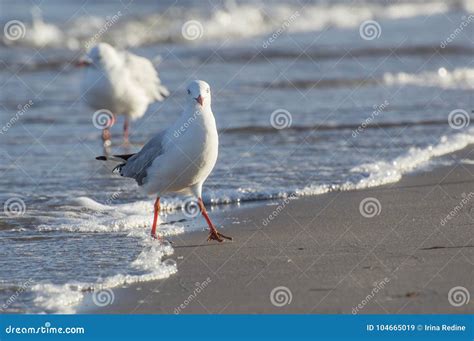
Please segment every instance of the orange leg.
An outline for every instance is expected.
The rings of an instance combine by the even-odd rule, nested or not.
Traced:
[[[110,145],[111,138],[111,134],[109,128],[104,128],[102,131],[102,136],[103,144],[106,145]]]
[[[160,209],[160,197],[157,197],[157,198],[154,205],[154,218],[151,232],[151,236],[155,239],[159,239],[156,234],[156,230],[158,221],[158,217]]]
[[[104,146],[106,147],[111,145],[111,139],[112,137],[109,128],[112,127],[115,121],[115,116],[116,115],[112,114],[111,121],[107,123],[107,126],[102,129],[102,138]]]
[[[210,231],[209,237],[208,237],[207,241],[214,240],[215,240],[222,243],[223,239],[232,240],[232,238],[219,233],[213,224],[208,215],[205,207],[203,203],[202,198],[198,198],[198,203],[200,210],[206,221],[209,227]]]

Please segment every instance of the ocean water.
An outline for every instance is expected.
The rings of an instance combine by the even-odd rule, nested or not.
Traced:
[[[93,42],[104,41],[154,60],[163,82],[172,93],[165,102],[152,105],[144,118],[132,123],[131,147],[121,147],[121,118],[111,130],[115,138],[113,153],[133,152],[180,115],[188,81],[201,78],[212,85],[213,109],[220,132],[220,154],[217,165],[204,187],[204,199],[217,212],[229,204],[280,199],[290,195],[315,195],[331,191],[364,188],[398,181],[403,174],[447,161],[440,157],[474,142],[474,132],[469,125],[473,107],[474,69],[473,59],[474,1],[210,1],[163,1],[158,4],[147,1],[78,2],[73,0],[44,2],[0,0],[0,89],[0,182],[2,206],[0,225],[0,312],[74,312],[86,293],[137,282],[166,278],[177,271],[172,245],[156,243],[148,239],[153,200],[137,191],[135,183],[110,173],[114,165],[94,160],[102,151],[100,132],[92,123],[93,111],[82,103],[80,87],[82,72],[71,65]],[[162,231],[167,236],[205,228],[205,222],[185,215],[180,208],[185,198],[165,198]],[[7,31],[14,19],[15,28],[20,31]]]

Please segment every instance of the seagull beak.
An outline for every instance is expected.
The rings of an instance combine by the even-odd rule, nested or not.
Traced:
[[[83,58],[79,60],[75,63],[76,68],[77,67],[86,67],[92,64],[92,61],[88,59],[84,58]]]
[[[201,106],[203,106],[203,99],[201,95],[200,95],[196,98],[195,99]]]

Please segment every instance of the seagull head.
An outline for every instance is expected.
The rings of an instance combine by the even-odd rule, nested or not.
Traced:
[[[87,54],[78,61],[76,65],[80,67],[95,65],[98,66],[109,61],[114,61],[117,57],[117,53],[115,49],[110,45],[106,43],[99,43],[90,49]]]
[[[202,107],[209,107],[211,103],[211,97],[210,88],[209,84],[204,81],[200,80],[194,80],[189,84],[187,88],[188,100],[194,105],[198,105]]]

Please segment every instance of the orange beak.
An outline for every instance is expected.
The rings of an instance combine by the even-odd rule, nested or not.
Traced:
[[[196,98],[195,99],[201,106],[203,106],[203,99],[201,95],[200,95]]]
[[[83,59],[80,60],[75,63],[76,68],[77,67],[84,67],[88,66],[92,64],[90,61]]]

